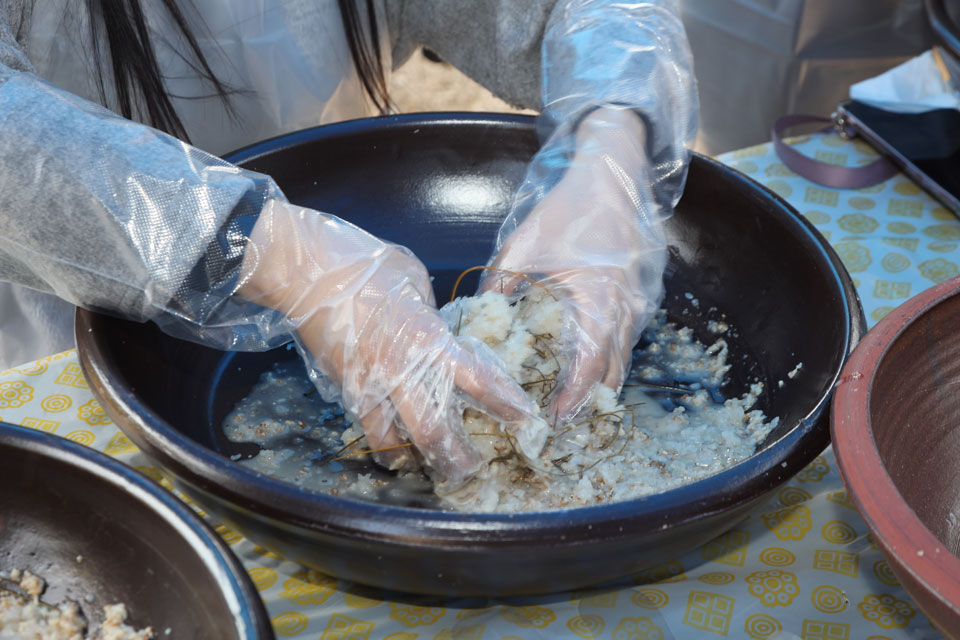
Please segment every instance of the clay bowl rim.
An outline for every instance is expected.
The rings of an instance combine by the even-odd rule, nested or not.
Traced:
[[[283,481],[257,473],[190,439],[164,420],[118,378],[118,372],[102,366],[110,360],[102,354],[99,342],[89,337],[95,318],[94,313],[78,308],[75,327],[79,361],[93,391],[122,430],[155,459],[177,479],[246,511],[318,532],[364,537],[409,546],[458,548],[478,545],[556,544],[565,545],[658,534],[746,504],[786,481],[810,461],[809,442],[823,440],[818,452],[828,444],[828,428],[818,435],[820,420],[830,418],[827,412],[842,366],[833,373],[820,399],[791,430],[741,462],[700,480],[646,496],[618,502],[576,508],[516,513],[484,513],[426,510],[374,503],[310,492]],[[713,159],[696,153],[697,161],[708,164],[768,201],[800,231],[808,236],[824,269],[830,271],[844,310],[843,349],[847,355],[863,335],[862,310],[842,263],[813,225],[780,196],[750,178]],[[228,156],[233,162],[239,154],[246,163],[268,146],[285,140],[292,144],[308,140],[322,131],[325,136],[348,134],[358,127],[375,129],[400,124],[430,126],[452,122],[518,126],[532,121],[532,117],[507,114],[441,112],[397,115],[350,121],[308,129],[251,145]]]
[[[863,338],[843,369],[835,391],[831,414],[831,434],[839,470],[842,478],[860,514],[879,543],[931,596],[956,612],[960,612],[960,560],[930,530],[898,491],[881,458],[871,428],[870,406],[876,374],[890,348],[913,323],[920,320],[927,311],[960,294],[960,276],[934,286],[918,294],[890,312]]]
[[[234,629],[242,640],[270,639],[274,637],[264,604],[240,561],[223,541],[200,516],[173,494],[143,474],[99,451],[61,437],[5,422],[0,421],[0,447],[9,448],[75,467],[85,474],[90,474],[146,507],[169,525],[183,542],[193,549],[200,561],[200,569],[211,574],[225,599],[230,614],[235,621]]]

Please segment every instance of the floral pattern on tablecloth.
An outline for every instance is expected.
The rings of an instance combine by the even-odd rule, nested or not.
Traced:
[[[265,603],[278,638],[309,638],[313,640],[486,640],[730,638],[761,640],[869,640],[934,639],[940,636],[904,592],[843,487],[830,448],[801,471],[748,519],[684,556],[668,560],[627,579],[578,591],[538,597],[445,599],[400,594],[343,582],[283,559],[249,541],[220,522],[209,521],[243,563]],[[896,305],[927,287],[959,273],[960,222],[902,175],[870,188],[849,191],[821,188],[795,175],[774,156],[770,145],[759,145],[720,158],[785,197],[830,240],[853,275],[871,326]],[[72,350],[0,373],[0,420],[56,434],[106,452],[172,489],[171,485],[112,422],[89,389]],[[875,154],[864,144],[827,134],[793,139],[798,149],[822,160],[851,166],[869,161]]]
[[[899,304],[933,285],[960,274],[960,225],[955,215],[901,173],[878,185],[855,190],[833,189],[816,185],[794,173],[776,157],[771,144],[764,144],[722,155],[720,159],[781,195],[813,224],[832,244],[853,278],[871,326]],[[794,148],[823,162],[854,167],[873,161],[878,154],[862,140],[846,140],[834,134],[817,134],[792,138]]]

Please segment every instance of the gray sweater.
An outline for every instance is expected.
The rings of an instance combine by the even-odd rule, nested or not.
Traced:
[[[0,0],[0,227],[0,279],[51,292],[77,305],[106,310],[139,320],[154,319],[181,336],[230,347],[249,348],[263,346],[205,334],[205,327],[219,322],[230,292],[220,283],[197,278],[197,265],[213,251],[217,261],[235,264],[243,246],[243,224],[229,225],[227,221],[255,218],[266,199],[280,195],[270,179],[234,167],[159,132],[121,118],[98,105],[80,99],[38,79],[23,45],[31,23],[33,0]],[[377,0],[378,15],[389,36],[394,66],[399,65],[420,45],[427,45],[508,102],[527,107],[555,104],[554,115],[562,121],[602,103],[628,104],[643,113],[650,127],[650,151],[656,177],[671,201],[678,196],[685,172],[685,146],[695,131],[696,101],[683,31],[670,0],[636,3],[637,10],[606,0]],[[310,24],[313,0],[286,0]]]
[[[540,47],[548,18],[557,0],[376,0],[377,13],[384,18],[391,44],[393,65],[398,68],[419,46],[427,45],[449,62],[505,100],[515,105],[533,108],[540,106]],[[32,71],[32,67],[21,45],[29,29],[35,0],[0,0],[0,82],[6,80],[11,70]],[[305,21],[309,24],[312,4],[309,0],[293,0],[292,5],[299,5]],[[318,39],[317,48],[325,44]]]

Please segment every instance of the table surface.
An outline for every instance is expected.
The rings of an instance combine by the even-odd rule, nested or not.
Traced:
[[[538,597],[491,599],[442,599],[395,594],[343,582],[276,557],[222,524],[210,521],[243,563],[264,600],[277,636],[332,640],[514,640],[596,638],[632,640],[714,637],[791,640],[872,640],[940,637],[903,590],[844,489],[830,448],[783,487],[747,520],[700,548],[626,580],[581,591]],[[951,213],[901,174],[875,187],[847,191],[820,187],[792,173],[776,156],[768,143],[719,156],[724,161],[781,194],[829,240],[852,275],[871,326],[900,303],[924,289],[960,273],[960,223]],[[73,350],[0,373],[0,420],[54,433],[105,452],[173,488],[111,421],[87,387]],[[872,160],[876,153],[862,141],[847,141],[833,135],[817,134],[792,139],[797,149],[826,162],[854,166]]]

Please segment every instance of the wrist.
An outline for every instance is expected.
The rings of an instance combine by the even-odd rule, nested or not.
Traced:
[[[248,238],[241,265],[239,283],[236,293],[247,300],[280,311],[288,316],[295,315],[296,308],[315,283],[320,271],[311,251],[314,247],[305,245],[304,238],[318,238],[306,228],[310,219],[319,215],[314,211],[293,206],[282,200],[271,200],[264,207]]]
[[[646,149],[647,129],[645,122],[637,113],[630,109],[614,106],[607,106],[594,109],[582,119],[576,127],[574,165],[589,164],[603,158],[608,158],[625,168],[643,162],[648,162]]]

